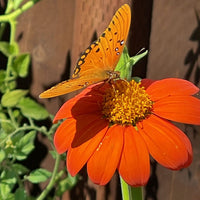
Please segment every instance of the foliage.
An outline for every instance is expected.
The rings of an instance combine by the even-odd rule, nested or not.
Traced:
[[[22,200],[27,199],[33,199],[36,197],[31,197],[25,189],[25,185],[29,182],[34,184],[38,184],[49,180],[47,186],[37,198],[38,200],[47,199],[49,192],[55,187],[55,196],[62,196],[63,192],[73,187],[77,183],[77,178],[69,176],[65,170],[58,171],[58,168],[61,158],[57,153],[52,145],[53,151],[50,152],[55,160],[55,164],[53,172],[40,168],[30,171],[22,162],[30,158],[30,154],[35,148],[35,139],[39,133],[46,136],[52,144],[52,136],[57,126],[58,125],[53,125],[49,128],[44,125],[40,127],[37,122],[43,120],[52,119],[47,110],[37,103],[34,99],[29,96],[29,90],[22,89],[18,88],[18,78],[24,79],[28,76],[31,58],[29,53],[21,53],[18,45],[15,39],[15,33],[17,21],[17,17],[35,4],[39,0],[31,0],[27,1],[19,0],[8,0],[4,14],[0,16],[0,50],[1,56],[5,57],[6,61],[5,67],[1,62],[0,77],[0,94],[1,98],[0,105],[0,200],[11,200],[18,199]],[[10,27],[10,37],[9,41],[2,41],[5,27],[9,25]]]

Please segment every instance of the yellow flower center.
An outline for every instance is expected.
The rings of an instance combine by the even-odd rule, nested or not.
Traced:
[[[129,82],[120,80],[121,81],[116,81],[112,86],[112,87],[107,90],[104,97],[103,106],[102,112],[105,118],[108,119],[111,124],[131,125],[135,125],[137,122],[142,120],[146,118],[151,112],[153,103],[150,99],[144,88],[144,87],[141,86],[141,83],[138,83],[133,80]]]

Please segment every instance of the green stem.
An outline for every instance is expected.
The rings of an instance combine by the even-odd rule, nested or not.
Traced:
[[[18,126],[18,125],[13,115],[13,113],[11,109],[11,108],[6,109],[8,110],[8,113],[12,123],[17,130]]]
[[[120,175],[121,188],[122,192],[122,199],[125,200],[143,200],[143,196],[142,187],[132,187],[127,184],[122,178]]]
[[[51,179],[48,185],[47,186],[40,195],[37,199],[37,200],[41,200],[45,199],[48,194],[54,186],[55,182],[57,178],[57,174],[60,162],[61,157],[57,152],[56,159],[56,160],[54,168]]]
[[[14,19],[15,19],[24,12],[36,4],[39,0],[31,0],[26,3],[24,5],[13,12],[5,15],[1,15],[0,18],[0,22],[9,22],[13,20]]]
[[[128,184],[123,180],[121,176],[120,177],[121,187],[122,195],[122,199],[125,200],[129,200],[129,195]]]
[[[143,200],[143,188],[141,187],[133,187],[129,186],[129,194],[132,198],[129,199],[133,200]]]
[[[25,131],[33,130],[46,134],[44,135],[48,135],[47,131],[45,131],[47,130],[43,128],[45,127],[38,128],[40,127],[34,126],[27,126],[23,125],[25,126],[21,127],[18,128],[7,136],[7,137],[2,140],[1,139],[0,146],[6,141],[8,137],[12,137],[14,135],[18,132]]]

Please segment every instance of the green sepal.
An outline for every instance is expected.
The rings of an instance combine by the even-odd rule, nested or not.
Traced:
[[[121,79],[125,79],[129,81],[131,80],[132,72],[132,67],[140,60],[145,56],[147,55],[148,51],[149,50],[144,51],[143,53],[139,53],[136,55],[132,57],[129,56],[127,47],[125,46],[124,50],[117,65],[115,69],[115,71],[119,71],[120,73],[120,77]]]

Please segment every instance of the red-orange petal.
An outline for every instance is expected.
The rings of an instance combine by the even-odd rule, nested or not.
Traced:
[[[149,86],[146,91],[149,95],[152,101],[156,101],[168,96],[175,95],[175,96],[182,95],[182,96],[187,95],[191,95],[196,94],[199,90],[199,88],[197,87],[192,83],[186,80],[175,78],[168,78],[162,80],[156,81]]]
[[[72,147],[75,147],[80,145],[93,137],[106,127],[108,127],[109,122],[105,119],[103,119],[101,114],[91,113],[88,114],[80,115],[75,118],[76,120],[76,133],[74,139],[72,143]]]
[[[154,103],[152,112],[157,115],[163,118],[164,118],[178,122],[191,124],[200,125],[200,100],[192,96],[170,96],[165,98],[164,98],[161,100]]]
[[[125,127],[124,136],[124,145],[118,169],[120,174],[124,181],[126,181],[129,185],[136,186],[141,186],[146,184],[149,178],[150,172],[150,166],[149,153],[147,149],[147,147],[143,139],[133,126],[128,126],[130,127]]]
[[[75,97],[71,99],[65,103],[63,105],[56,114],[55,118],[54,119],[54,123],[61,119],[68,118],[83,114],[90,113],[99,112],[101,109],[100,105],[101,99],[100,97],[97,102],[96,98],[93,98],[91,95],[90,97],[84,97],[78,98],[80,97]]]
[[[191,144],[189,140],[184,134],[184,133],[172,124],[166,120],[164,120],[156,116],[152,115],[148,118],[148,119],[144,120],[137,125],[139,132],[144,139],[146,143],[150,153],[155,160],[162,165],[167,168],[177,170],[186,166],[190,163],[191,163],[192,155],[192,151]]]
[[[106,133],[108,128],[109,127],[105,127],[97,134],[96,135],[80,145],[76,147],[73,147],[69,148],[67,155],[67,168],[69,172],[72,176],[75,176],[85,164],[88,160],[99,145],[102,139]]]
[[[117,125],[110,127],[108,131],[96,150],[92,155],[88,161],[87,166],[88,175],[93,182],[100,185],[104,185],[108,183],[112,177],[118,165],[121,155],[123,144],[123,127],[118,125]]]
[[[73,115],[78,115],[82,114],[95,112],[100,110],[102,108],[100,107],[103,96],[104,91],[108,86],[109,88],[109,84],[99,83],[90,86],[83,90],[82,92],[66,102],[65,102],[56,114],[54,119],[53,122],[55,123],[59,120],[66,118],[69,118],[75,116]]]
[[[141,84],[145,89],[146,90],[153,82],[154,84],[155,80],[147,79],[143,79],[141,80]]]
[[[73,139],[76,131],[76,120],[72,119],[65,120],[57,129],[54,136],[54,144],[56,149],[58,153],[62,154],[62,153],[66,152],[71,145]]]

